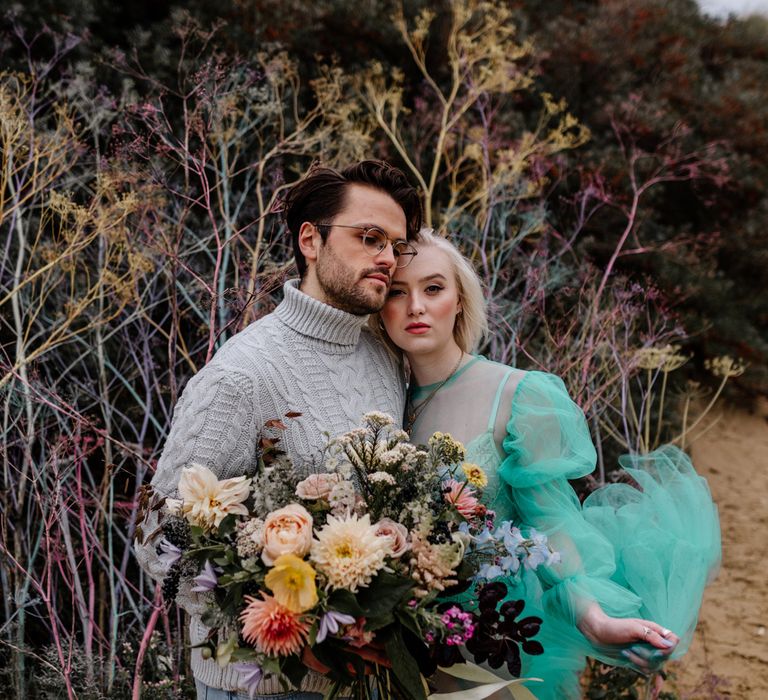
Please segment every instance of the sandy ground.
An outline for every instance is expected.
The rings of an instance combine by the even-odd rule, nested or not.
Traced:
[[[723,545],[723,564],[717,579],[707,590],[694,642],[685,658],[669,668],[676,676],[669,684],[677,690],[683,700],[712,700],[722,698],[737,698],[741,700],[768,700],[768,537],[768,402],[755,414],[733,409],[722,409],[722,418],[711,430],[694,441],[692,453],[697,470],[707,478],[720,513]]]

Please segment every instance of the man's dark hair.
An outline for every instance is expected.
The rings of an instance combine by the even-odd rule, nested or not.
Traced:
[[[343,209],[345,196],[348,185],[357,184],[368,186],[388,194],[403,209],[406,220],[406,235],[408,240],[416,239],[422,223],[422,210],[418,191],[412,187],[401,170],[383,161],[373,160],[364,160],[338,171],[331,168],[317,166],[312,168],[307,175],[289,190],[284,200],[284,218],[291,234],[295,258],[299,273],[303,279],[307,267],[305,259],[299,248],[299,232],[303,222],[322,223],[330,221]],[[324,243],[330,230],[320,226],[319,231]]]

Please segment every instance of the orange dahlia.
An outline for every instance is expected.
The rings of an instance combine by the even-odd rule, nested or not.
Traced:
[[[252,644],[260,651],[270,656],[287,656],[301,651],[307,641],[310,625],[302,620],[300,616],[281,605],[273,597],[261,592],[262,599],[246,596],[247,606],[240,616],[243,637],[247,642]]]

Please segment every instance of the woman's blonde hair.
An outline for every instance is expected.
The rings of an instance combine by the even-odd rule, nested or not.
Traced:
[[[456,319],[453,333],[455,341],[464,352],[471,352],[476,350],[481,341],[488,336],[487,308],[480,280],[472,264],[451,241],[428,228],[423,228],[414,242],[417,250],[424,247],[434,247],[446,253],[450,261],[456,281],[461,309]]]

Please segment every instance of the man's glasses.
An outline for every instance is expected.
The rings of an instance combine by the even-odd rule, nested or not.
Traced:
[[[342,228],[354,229],[362,231],[361,242],[366,253],[372,257],[380,253],[391,243],[397,269],[409,265],[417,251],[411,244],[404,240],[399,240],[391,242],[389,236],[380,228],[373,226],[360,226],[336,224],[319,224],[315,227],[329,229],[334,226]]]

